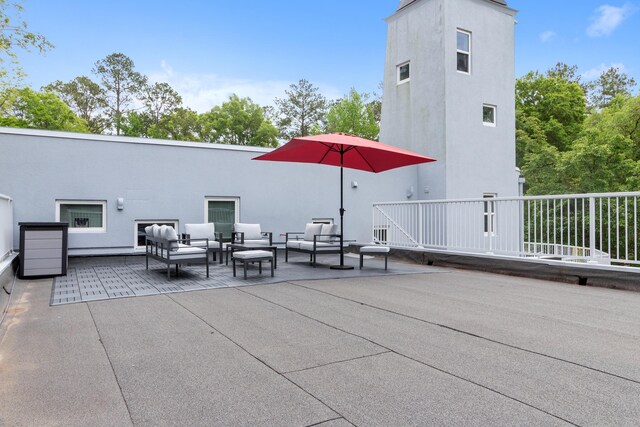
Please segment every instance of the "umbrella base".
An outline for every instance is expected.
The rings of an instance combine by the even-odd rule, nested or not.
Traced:
[[[353,266],[341,264],[342,265],[334,265],[330,266],[330,269],[339,270],[351,270],[355,268]]]

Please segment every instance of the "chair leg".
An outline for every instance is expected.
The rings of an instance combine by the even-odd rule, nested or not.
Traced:
[[[247,278],[247,264],[246,260],[243,261],[244,275],[244,280],[248,279]]]
[[[388,253],[385,253],[385,271],[387,270],[388,260]]]
[[[167,278],[170,279],[170,264],[167,264]]]
[[[362,253],[360,253],[359,262],[359,268],[362,269],[363,267],[363,260],[364,254]]]
[[[259,273],[261,276],[262,272],[262,261],[258,261],[259,265]]]
[[[236,260],[234,259],[232,259],[233,271],[233,277],[236,277]]]
[[[148,270],[148,252],[145,257],[146,261],[146,270]]]
[[[274,259],[272,259],[271,262],[271,277],[274,277]]]
[[[208,255],[207,253],[206,262],[206,277],[209,278],[209,260]]]
[[[285,262],[288,262],[288,249],[285,245]]]

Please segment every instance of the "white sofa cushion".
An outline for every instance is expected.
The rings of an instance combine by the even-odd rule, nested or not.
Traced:
[[[373,245],[369,246],[364,246],[360,248],[360,253],[364,254],[365,253],[386,253],[390,252],[390,247],[382,245]]]
[[[150,225],[144,228],[146,236],[153,237],[153,225]]]
[[[168,252],[164,249],[161,251],[161,255],[164,259],[169,257],[172,260],[188,260],[203,259],[206,255],[206,249],[202,248],[189,247],[180,247],[176,249],[173,249]]]
[[[271,251],[257,250],[248,250],[246,251],[237,251],[233,253],[233,257],[237,259],[247,260],[263,258],[273,259],[273,254]]]
[[[185,224],[185,233],[190,235],[190,238],[197,239],[202,239],[206,238],[210,240],[215,240],[215,227],[214,223],[204,223],[200,224]]]
[[[316,251],[320,251],[328,249],[334,249],[339,248],[339,243],[338,245],[326,242],[316,242]],[[313,241],[309,242],[310,241],[304,241],[299,244],[299,249],[303,250],[312,251],[314,250],[314,245]]]
[[[313,241],[315,235],[321,234],[323,224],[321,224],[307,223],[305,227],[304,238],[305,241]]]
[[[302,242],[303,241],[295,240],[290,240],[286,242],[286,247],[288,248],[299,249]]]
[[[321,230],[321,234],[324,235],[317,240],[326,241],[328,241],[333,239],[334,238],[327,236],[329,235],[333,235],[337,233],[338,225],[336,224],[323,224]]]
[[[244,233],[244,237],[245,243],[249,240],[262,240],[262,236],[260,224],[234,223],[234,232],[240,232]]]
[[[153,237],[157,239],[160,238],[161,238],[160,232],[162,227],[157,224],[153,224],[152,227],[152,231]]]

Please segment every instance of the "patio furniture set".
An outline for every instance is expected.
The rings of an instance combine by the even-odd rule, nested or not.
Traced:
[[[244,278],[247,279],[247,265],[258,262],[259,274],[262,274],[262,262],[269,262],[272,278],[277,267],[277,246],[273,243],[272,232],[262,232],[260,224],[235,223],[230,242],[223,242],[222,233],[216,232],[214,223],[185,224],[185,232],[180,237],[172,226],[154,224],[145,228],[146,240],[146,269],[149,265],[149,257],[167,265],[167,279],[171,278],[171,265],[175,266],[176,276],[181,265],[206,264],[206,276],[209,277],[209,252],[215,262],[219,258],[219,264],[223,263],[223,255],[227,266],[231,257],[234,278],[236,275],[236,263],[242,265]],[[310,264],[315,267],[318,254],[336,254],[341,252],[340,236],[337,232],[337,224],[325,224],[307,223],[304,232],[285,232],[285,261],[288,262],[289,251],[308,253]],[[385,271],[387,267],[387,259],[389,247],[376,245],[361,247],[360,262],[360,269],[363,265],[364,254],[380,253],[385,255]]]

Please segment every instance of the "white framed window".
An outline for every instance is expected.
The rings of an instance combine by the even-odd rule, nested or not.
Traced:
[[[88,200],[56,200],[56,210],[55,214],[56,222],[68,222],[70,233],[102,233],[106,232],[106,210],[107,202],[103,200],[102,201]]]
[[[134,249],[138,250],[144,250],[146,246],[146,234],[145,229],[146,227],[155,224],[172,226],[179,234],[179,220],[174,220],[160,219],[156,220],[146,219],[140,220],[134,220]]]
[[[496,235],[496,202],[488,200],[483,202],[484,206],[484,235]],[[483,193],[483,199],[493,199],[497,197],[497,193]]]
[[[495,127],[497,118],[497,109],[495,105],[484,104],[483,106],[482,117],[483,125],[488,126]]]
[[[462,73],[469,74],[471,73],[471,33],[465,30],[457,29],[457,71]]]
[[[397,82],[398,84],[405,83],[409,81],[410,81],[410,62],[408,61],[397,66]]]
[[[224,241],[225,240],[231,239],[231,234],[233,230],[233,226],[235,222],[240,222],[240,197],[205,197],[204,212],[204,221],[215,223],[215,232],[222,232]]]

